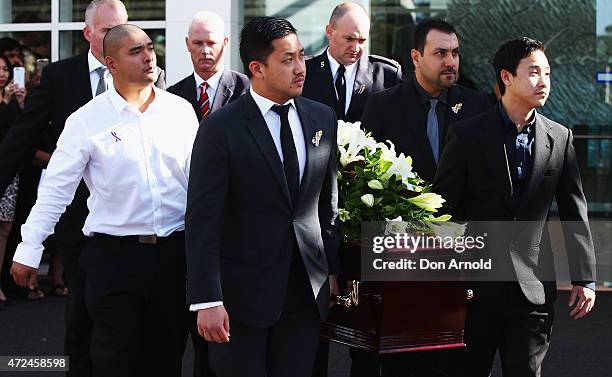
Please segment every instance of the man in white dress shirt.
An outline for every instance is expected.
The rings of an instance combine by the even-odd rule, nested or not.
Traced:
[[[82,232],[89,238],[79,261],[87,278],[85,297],[93,322],[91,353],[94,376],[180,376],[182,351],[184,344],[184,297],[185,291],[184,216],[191,149],[199,125],[189,103],[177,97],[153,87],[157,78],[156,59],[151,39],[137,26],[120,24],[109,31],[104,40],[105,62],[113,77],[114,86],[92,100],[69,117],[48,167],[47,177],[40,188],[38,200],[22,230],[22,242],[18,247],[11,272],[19,286],[27,286],[35,281],[44,241],[71,200],[82,177],[91,192],[88,202],[89,213]]]

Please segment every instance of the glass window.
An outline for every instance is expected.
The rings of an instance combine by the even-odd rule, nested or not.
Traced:
[[[84,38],[82,30],[71,30],[69,31],[60,31],[59,38],[60,38],[59,49],[59,58],[62,59],[79,54],[87,53],[89,46],[88,42]],[[153,41],[157,59],[157,65],[160,67],[165,69],[165,29],[147,29],[145,31]]]
[[[123,0],[127,10],[130,20],[134,21],[136,20],[140,21],[163,20],[165,19],[165,0]],[[89,4],[91,0],[60,0],[60,22],[83,22],[86,8]]]
[[[0,0],[0,23],[32,23],[51,22],[51,0]]]
[[[29,77],[33,77],[36,72],[38,59],[50,59],[51,39],[51,33],[47,31],[30,31],[28,32],[0,32],[0,38],[5,37],[13,38],[22,44],[22,48],[23,52],[22,57],[23,64]]]

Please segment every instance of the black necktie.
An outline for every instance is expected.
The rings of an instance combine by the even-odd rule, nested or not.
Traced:
[[[291,105],[287,104],[288,105],[276,105],[272,107],[273,111],[279,114],[281,122],[281,146],[284,160],[283,165],[287,183],[293,204],[296,201],[299,189],[299,166],[297,153],[292,134],[288,118],[289,109]]]
[[[343,119],[345,114],[346,96],[346,87],[345,72],[346,70],[344,65],[340,65],[337,71],[337,74],[335,82],[335,86],[338,102],[337,108],[336,110],[338,119]]]

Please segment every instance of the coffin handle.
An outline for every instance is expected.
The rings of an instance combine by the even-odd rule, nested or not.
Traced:
[[[335,304],[349,308],[352,306],[358,306],[359,302],[359,286],[360,282],[356,280],[352,280],[349,290],[348,295],[335,296]]]

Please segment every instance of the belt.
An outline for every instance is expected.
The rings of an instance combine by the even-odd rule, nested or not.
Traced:
[[[95,233],[93,237],[116,238],[134,242],[142,244],[156,245],[156,244],[169,239],[175,236],[180,235],[184,233],[184,231],[176,231],[165,237],[158,236],[154,234],[150,235],[139,235],[117,236],[100,233]]]

